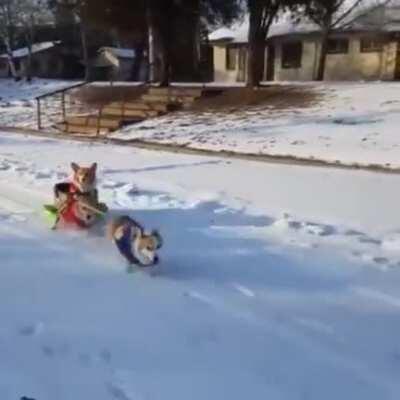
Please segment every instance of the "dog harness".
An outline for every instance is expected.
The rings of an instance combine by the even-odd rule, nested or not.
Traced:
[[[125,224],[123,227],[123,234],[120,239],[114,238],[114,240],[118,249],[123,256],[127,259],[130,264],[135,264],[139,265],[141,264],[139,260],[133,254],[131,245],[132,243],[132,231],[133,227],[129,224]]]
[[[66,206],[61,212],[60,215],[64,223],[78,226],[79,228],[86,229],[89,225],[84,221],[77,217],[75,210],[75,205],[77,201],[75,200],[70,200]]]

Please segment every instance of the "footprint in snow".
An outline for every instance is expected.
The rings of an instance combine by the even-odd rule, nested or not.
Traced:
[[[18,329],[18,333],[22,336],[26,336],[26,337],[30,336],[34,336],[38,335],[43,332],[44,328],[44,324],[42,322],[38,322],[33,324],[29,324],[22,326]]]
[[[40,171],[33,173],[33,177],[38,180],[47,179],[52,178],[53,176],[53,172],[49,170],[44,170]]]
[[[0,163],[0,171],[6,171],[11,169],[9,168],[11,168],[9,164],[5,163]]]
[[[105,189],[117,189],[122,187],[126,184],[123,182],[106,181],[102,183],[101,182],[101,187]]]
[[[114,375],[112,381],[106,384],[107,390],[112,397],[117,400],[144,400],[148,397],[140,393],[134,385],[133,382],[135,382],[135,374],[130,371],[117,371]]]

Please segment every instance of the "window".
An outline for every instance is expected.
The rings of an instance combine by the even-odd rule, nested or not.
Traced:
[[[349,47],[349,43],[348,39],[328,39],[327,52],[329,54],[344,54],[348,53]]]
[[[362,53],[373,52],[381,52],[383,49],[384,41],[382,38],[378,38],[374,37],[376,38],[362,38],[360,42],[360,49]]]
[[[302,42],[297,41],[295,42],[288,42],[282,45],[282,68],[286,69],[293,68],[301,68],[302,58],[302,53],[303,49]]]
[[[226,69],[229,70],[234,70],[236,69],[237,61],[237,56],[238,50],[236,47],[232,47],[228,46],[226,52]]]

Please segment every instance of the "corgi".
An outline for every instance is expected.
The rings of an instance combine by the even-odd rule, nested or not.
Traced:
[[[98,220],[98,214],[91,204],[83,199],[80,199],[75,201],[69,202],[65,202],[59,209],[59,213],[57,223],[57,227],[75,227],[79,229],[86,229],[92,227]]]
[[[96,179],[97,163],[93,163],[90,167],[82,167],[72,161],[71,166],[73,173],[72,178],[70,182],[60,182],[54,186],[54,193],[56,206],[63,203],[71,197],[84,197],[93,203],[98,202],[98,192],[96,186]]]
[[[121,255],[123,255],[130,265],[134,264],[139,266],[146,267],[154,265],[160,261],[156,251],[162,247],[163,241],[160,234],[155,230],[147,234],[144,229],[139,223],[128,216],[121,216],[110,221],[107,227],[107,235],[116,245]]]
[[[80,167],[77,163],[73,162],[70,164],[73,171],[72,185],[73,184],[78,192],[82,194],[87,194],[91,193],[96,190],[96,181],[97,163],[93,163],[90,167]]]
[[[55,222],[54,229],[60,224],[63,225],[76,225],[80,227],[91,227],[97,220],[98,215],[106,213],[108,209],[104,203],[99,203],[98,192],[96,186],[96,181],[97,163],[93,163],[90,167],[82,167],[76,163],[72,162],[71,166],[73,173],[71,181],[57,183],[54,187],[54,204],[58,211],[59,216]]]

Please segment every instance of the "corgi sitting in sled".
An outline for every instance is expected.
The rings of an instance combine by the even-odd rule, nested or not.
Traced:
[[[89,228],[97,222],[99,216],[107,213],[107,206],[103,203],[99,203],[98,196],[98,192],[96,186],[96,178],[97,164],[93,163],[90,167],[82,167],[73,162],[71,166],[73,173],[71,181],[57,183],[54,187],[54,207],[46,206],[47,211],[52,211],[56,214],[56,218],[53,229],[63,226],[75,227],[84,229]]]

